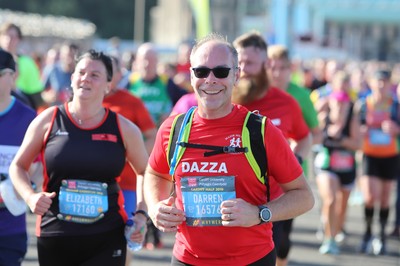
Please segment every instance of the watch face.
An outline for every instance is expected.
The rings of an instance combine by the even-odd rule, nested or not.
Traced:
[[[262,220],[265,222],[268,222],[271,218],[271,213],[269,209],[267,208],[263,208],[261,211],[261,215],[260,215]]]

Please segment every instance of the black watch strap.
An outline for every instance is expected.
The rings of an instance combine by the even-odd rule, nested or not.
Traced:
[[[259,211],[259,215],[260,221],[259,225],[262,224],[270,222],[271,218],[272,218],[272,214],[270,210],[267,206],[260,205],[259,207],[258,205]],[[263,217],[263,215],[265,212],[269,215],[267,217]]]
[[[141,214],[146,217],[147,220],[151,219],[150,218],[147,212],[143,210],[138,210],[136,211],[135,211],[134,215],[139,214]]]

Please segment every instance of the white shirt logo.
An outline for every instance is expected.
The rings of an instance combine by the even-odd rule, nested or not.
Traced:
[[[68,136],[69,134],[69,133],[65,131],[60,131],[62,130],[58,129],[55,134],[57,136]]]
[[[277,119],[271,119],[271,123],[276,126],[282,125],[281,124],[281,119],[279,118],[275,118]]]
[[[241,147],[241,140],[238,136],[237,138],[234,138],[230,139],[230,145],[228,146],[235,147]]]

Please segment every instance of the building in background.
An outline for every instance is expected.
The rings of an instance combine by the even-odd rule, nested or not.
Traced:
[[[291,46],[295,54],[306,56],[306,54],[312,56],[316,53],[329,58],[330,54],[358,60],[371,60],[371,59],[383,61],[396,62],[400,61],[400,15],[400,1],[396,0],[287,0],[274,0],[275,5],[279,2],[286,2],[286,11],[292,19],[286,30],[290,38]],[[283,9],[271,9],[272,12],[276,14],[276,17],[285,12]],[[280,28],[279,24],[276,24],[276,29],[285,30]]]
[[[227,41],[232,41],[242,33],[252,30],[258,30],[270,44],[282,44],[288,47],[292,56],[306,59],[315,57],[362,60],[377,60],[393,62],[400,62],[400,0],[253,0],[249,1],[235,0],[159,0],[150,7],[145,6],[146,0],[135,0],[135,12],[131,12],[136,34],[132,40],[119,40],[120,49],[134,52],[140,42],[151,41],[159,47],[161,57],[170,60],[181,42],[198,38],[210,31],[219,32],[227,36]],[[33,50],[39,53],[46,51],[55,43],[65,40],[73,40],[78,43],[82,50],[91,47],[108,50],[109,39],[95,39],[96,25],[86,20],[9,11],[0,9],[0,22],[11,21],[21,26],[23,33],[26,37],[21,46],[26,51]],[[144,35],[149,31],[149,39]]]
[[[89,49],[92,45],[96,30],[96,26],[92,23],[86,20],[65,17],[61,16],[43,15],[0,9],[0,24],[8,22],[12,22],[20,27],[24,37],[20,46],[21,53],[30,54],[35,53],[44,54],[55,44],[59,44],[68,40],[78,44],[81,49]]]
[[[400,0],[254,0],[250,1],[228,0],[201,0],[209,4],[211,31],[216,31],[226,35],[229,41],[244,32],[254,29],[262,33],[270,44],[283,44],[290,48],[293,55],[303,58],[322,57],[328,58],[332,57],[359,60],[377,60],[395,62],[400,60]],[[196,23],[195,12],[189,4],[190,0],[159,0],[157,11],[153,13],[152,25],[152,36],[154,42],[161,44],[176,46],[180,41],[196,37]]]

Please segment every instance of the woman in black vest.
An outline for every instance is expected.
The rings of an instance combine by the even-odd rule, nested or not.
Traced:
[[[139,242],[143,241],[145,230],[146,216],[146,208],[141,191],[144,172],[148,158],[140,130],[130,121],[102,106],[104,95],[108,92],[112,75],[112,63],[110,58],[102,53],[91,50],[79,58],[74,72],[70,78],[74,96],[71,101],[59,106],[51,107],[42,112],[30,125],[23,143],[10,168],[11,177],[17,190],[33,212],[39,216],[37,229],[39,265],[125,265],[126,241],[124,237],[124,227],[127,217],[123,207],[123,196],[116,181],[128,159],[138,175],[138,191],[137,208],[140,214],[134,217],[138,228],[132,235],[131,239]],[[30,187],[28,169],[32,161],[41,152],[45,164],[43,192],[35,193]]]

